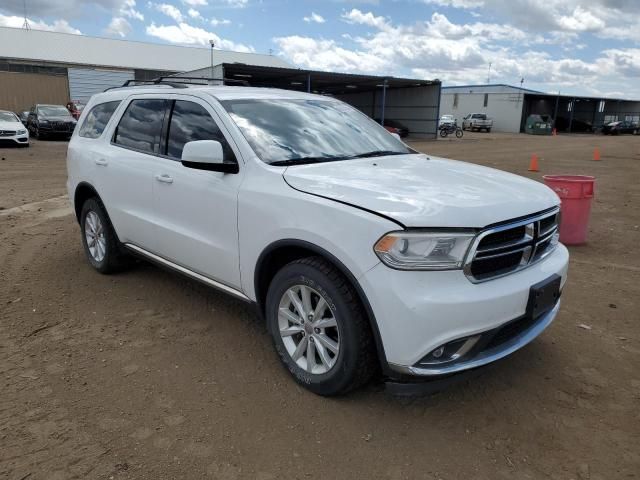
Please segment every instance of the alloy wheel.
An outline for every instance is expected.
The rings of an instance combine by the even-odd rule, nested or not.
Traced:
[[[305,285],[294,285],[285,292],[280,300],[278,314],[278,327],[284,346],[292,360],[302,369],[311,374],[324,374],[330,371],[336,363],[340,349],[340,334],[337,321],[332,310],[323,295],[316,290]]]
[[[84,228],[87,247],[92,258],[97,262],[101,262],[104,258],[106,254],[106,241],[104,229],[101,219],[95,211],[89,211],[85,217]]]

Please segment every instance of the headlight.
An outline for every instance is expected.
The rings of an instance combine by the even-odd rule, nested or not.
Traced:
[[[39,122],[41,124],[49,124],[49,121],[45,119],[40,119]]]
[[[17,135],[23,135],[27,133],[27,131],[25,129],[21,129],[17,131]]]
[[[399,232],[392,232],[382,237],[374,246],[374,250],[383,263],[390,267],[403,270],[444,270],[461,268],[470,244],[475,236],[473,232],[436,232],[403,231]]]

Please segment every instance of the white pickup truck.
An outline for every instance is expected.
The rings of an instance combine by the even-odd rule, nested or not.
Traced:
[[[492,119],[488,118],[486,114],[482,113],[471,113],[464,117],[462,125],[462,130],[479,130],[485,130],[490,133],[493,123]]]

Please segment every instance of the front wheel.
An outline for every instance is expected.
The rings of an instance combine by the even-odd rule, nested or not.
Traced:
[[[456,132],[456,136],[457,138],[461,138],[463,137],[463,133],[462,129],[457,129]]]
[[[276,274],[269,287],[266,304],[266,320],[277,352],[282,362],[297,382],[314,393],[327,396],[343,394],[366,383],[376,371],[375,349],[370,328],[355,291],[349,282],[337,269],[320,257],[309,257],[289,263]]]

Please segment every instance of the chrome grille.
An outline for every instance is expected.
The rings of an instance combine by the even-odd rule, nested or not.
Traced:
[[[464,271],[468,278],[475,283],[491,280],[523,269],[541,260],[553,251],[558,244],[559,207],[527,218],[489,228],[481,232],[475,239],[465,262]]]
[[[55,122],[51,122],[51,126],[55,129],[59,131],[70,131],[72,128],[72,124],[69,122],[57,121]]]
[[[12,136],[16,135],[17,132],[14,130],[0,130],[0,137],[3,136]]]

